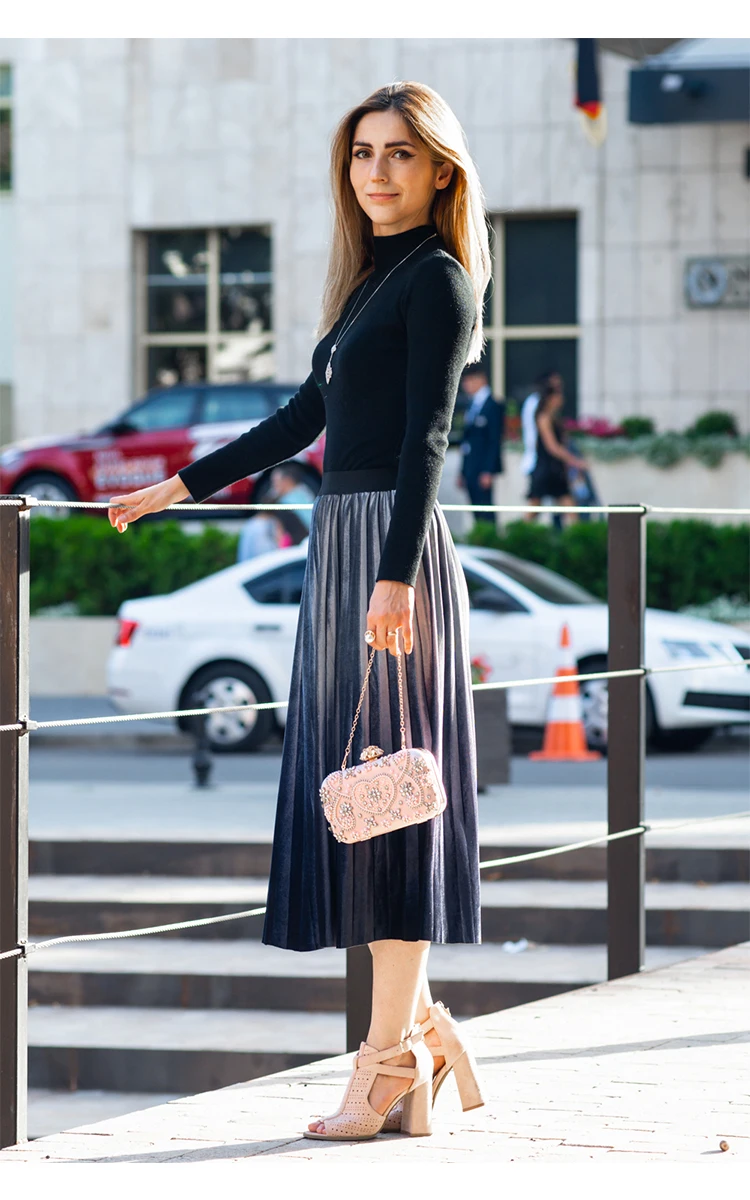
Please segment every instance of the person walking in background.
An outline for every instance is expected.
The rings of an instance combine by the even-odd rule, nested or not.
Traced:
[[[560,416],[565,399],[560,385],[550,382],[544,390],[536,407],[535,422],[537,430],[536,461],[530,478],[528,502],[538,507],[542,498],[550,497],[560,504],[573,505],[567,468],[586,472],[588,465],[586,461],[573,455],[564,445],[565,433]]]
[[[462,469],[457,481],[458,486],[466,489],[472,504],[492,504],[492,492],[493,476],[502,472],[502,445],[504,429],[505,403],[493,398],[485,367],[478,363],[465,368],[461,383],[462,390],[473,398],[465,414],[462,446]],[[475,520],[485,520],[495,524],[496,514],[489,512],[473,513]]]
[[[550,384],[557,385],[562,392],[563,384],[561,375],[556,371],[547,371],[538,377],[534,390],[524,400],[521,410],[521,420],[523,447],[523,453],[521,461],[521,470],[524,476],[530,478],[535,467],[537,454],[537,429],[535,421],[536,410],[541,396],[545,388]]]

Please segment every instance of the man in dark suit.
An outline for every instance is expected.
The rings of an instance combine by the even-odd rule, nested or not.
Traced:
[[[480,362],[465,367],[461,382],[462,389],[472,400],[465,413],[461,448],[463,453],[461,473],[457,480],[458,486],[467,489],[472,504],[492,504],[492,490],[493,476],[502,472],[502,445],[504,430],[505,404],[492,396],[486,369]],[[479,512],[474,514],[475,519],[496,523],[496,514],[491,512]]]

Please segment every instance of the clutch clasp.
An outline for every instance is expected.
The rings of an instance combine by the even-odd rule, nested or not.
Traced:
[[[375,759],[383,755],[384,753],[383,749],[376,745],[370,745],[363,749],[360,755],[360,760],[367,761]]]

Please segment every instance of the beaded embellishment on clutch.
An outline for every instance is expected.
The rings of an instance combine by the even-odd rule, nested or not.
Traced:
[[[432,752],[425,748],[406,748],[400,650],[397,646],[401,724],[401,749],[386,755],[380,746],[371,745],[362,750],[359,765],[345,768],[375,652],[373,648],[341,769],[327,774],[320,789],[320,795],[329,828],[339,842],[352,843],[410,825],[425,822],[445,810],[447,799],[437,762]]]

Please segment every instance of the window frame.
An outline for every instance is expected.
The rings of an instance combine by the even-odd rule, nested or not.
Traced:
[[[206,378],[195,382],[218,384],[228,381],[218,378],[216,360],[220,347],[245,340],[248,334],[244,331],[226,331],[221,329],[221,234],[227,225],[212,227],[200,226],[168,227],[176,232],[205,233],[207,259],[206,282],[206,329],[199,332],[184,332],[152,333],[148,328],[148,237],[168,230],[153,229],[134,231],[134,297],[135,339],[133,371],[137,395],[145,395],[148,391],[148,352],[153,347],[178,348],[206,348]],[[271,299],[272,327],[268,332],[268,348],[272,355],[276,349],[275,303],[274,230],[270,222],[242,224],[242,228],[264,233],[271,241]],[[271,375],[245,381],[249,384],[271,380]]]
[[[490,241],[492,264],[492,320],[484,326],[485,335],[491,350],[491,387],[495,396],[503,397],[506,393],[505,343],[509,341],[536,340],[573,340],[578,343],[577,352],[579,352],[581,335],[580,306],[576,304],[579,315],[577,323],[561,325],[507,325],[505,321],[505,237],[507,225],[512,221],[525,220],[574,219],[580,223],[580,214],[574,210],[559,210],[553,209],[491,214],[492,235]],[[578,287],[580,295],[580,280]]]

